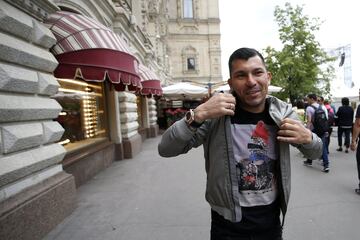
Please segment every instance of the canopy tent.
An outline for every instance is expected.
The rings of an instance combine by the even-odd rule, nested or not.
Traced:
[[[90,18],[74,13],[60,11],[50,15],[46,20],[45,23],[55,36],[57,42],[50,50],[55,56],[59,63],[54,72],[55,77],[59,78],[80,79],[87,81],[103,82],[107,79],[113,84],[116,90],[123,91],[127,85],[130,91],[141,88],[140,77],[138,73],[138,61],[132,53],[128,45],[115,33],[107,27]]]
[[[230,90],[230,88],[228,84],[226,84],[214,89],[213,92],[221,92],[221,91],[225,92],[229,92]],[[282,88],[277,86],[269,85],[268,89],[269,93],[274,93],[279,92],[283,89]]]
[[[173,100],[186,100],[184,99],[191,100],[200,99],[205,97],[208,96],[208,89],[204,87],[196,86],[189,83],[181,82],[165,87],[163,87],[163,96],[168,99]]]

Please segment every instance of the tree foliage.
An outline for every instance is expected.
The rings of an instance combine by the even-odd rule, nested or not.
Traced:
[[[283,45],[282,51],[278,51],[269,46],[265,50],[265,60],[269,71],[273,73],[272,85],[281,86],[284,90],[276,95],[282,99],[289,98],[292,103],[296,100],[302,98],[310,93],[321,94],[325,96],[329,96],[330,90],[330,81],[334,74],[334,70],[330,63],[335,60],[328,56],[325,51],[321,48],[319,42],[316,41],[314,33],[319,30],[320,23],[318,18],[310,18],[303,14],[303,8],[299,6],[292,7],[290,3],[286,3],[284,10],[276,5],[274,15],[279,27],[279,37]]]

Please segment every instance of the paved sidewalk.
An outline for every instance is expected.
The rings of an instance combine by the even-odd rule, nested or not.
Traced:
[[[67,240],[87,239],[145,240],[208,240],[210,225],[210,209],[205,200],[204,194],[206,177],[204,167],[203,152],[201,148],[191,150],[188,154],[169,159],[158,157],[157,146],[160,137],[144,141],[142,152],[133,159],[116,162],[110,167],[78,189],[77,209],[44,239]],[[360,197],[353,192],[357,184],[357,175],[355,157],[355,153],[336,152],[336,139],[332,138],[330,158],[331,170],[328,174],[321,172],[320,161],[315,160],[312,167],[306,167],[302,165],[302,156],[296,149],[292,147],[292,193],[285,225],[284,239],[293,240],[336,240],[340,239],[349,240],[358,240],[357,228],[360,222]]]

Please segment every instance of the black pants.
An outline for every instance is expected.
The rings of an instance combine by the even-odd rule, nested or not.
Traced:
[[[233,223],[225,219],[213,210],[211,213],[212,218],[211,227],[211,240],[282,240],[282,228],[280,222],[276,223],[276,226],[270,229],[263,231],[238,231],[237,227],[237,223]]]
[[[360,143],[358,143],[356,155],[357,167],[358,173],[359,187],[360,189]]]
[[[338,129],[338,146],[341,147],[342,147],[342,143],[343,133],[345,134],[345,140],[344,144],[346,148],[349,148],[350,144],[350,140],[351,128],[343,128],[339,126]]]

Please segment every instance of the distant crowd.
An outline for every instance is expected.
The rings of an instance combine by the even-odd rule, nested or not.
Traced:
[[[331,101],[315,94],[309,94],[303,99],[297,101],[294,105],[294,109],[297,113],[308,129],[317,134],[323,140],[323,153],[321,158],[323,167],[323,172],[328,173],[330,170],[329,157],[328,159],[330,138],[334,127],[337,127],[337,137],[338,147],[335,151],[349,153],[349,149],[357,152],[356,156],[359,182],[359,186],[355,190],[356,194],[360,194],[360,149],[358,145],[358,136],[360,132],[360,106],[357,107],[354,123],[354,110],[350,105],[349,99],[345,96],[341,101],[342,105],[336,110],[335,106],[331,102]],[[306,159],[303,164],[311,167],[313,159]]]

